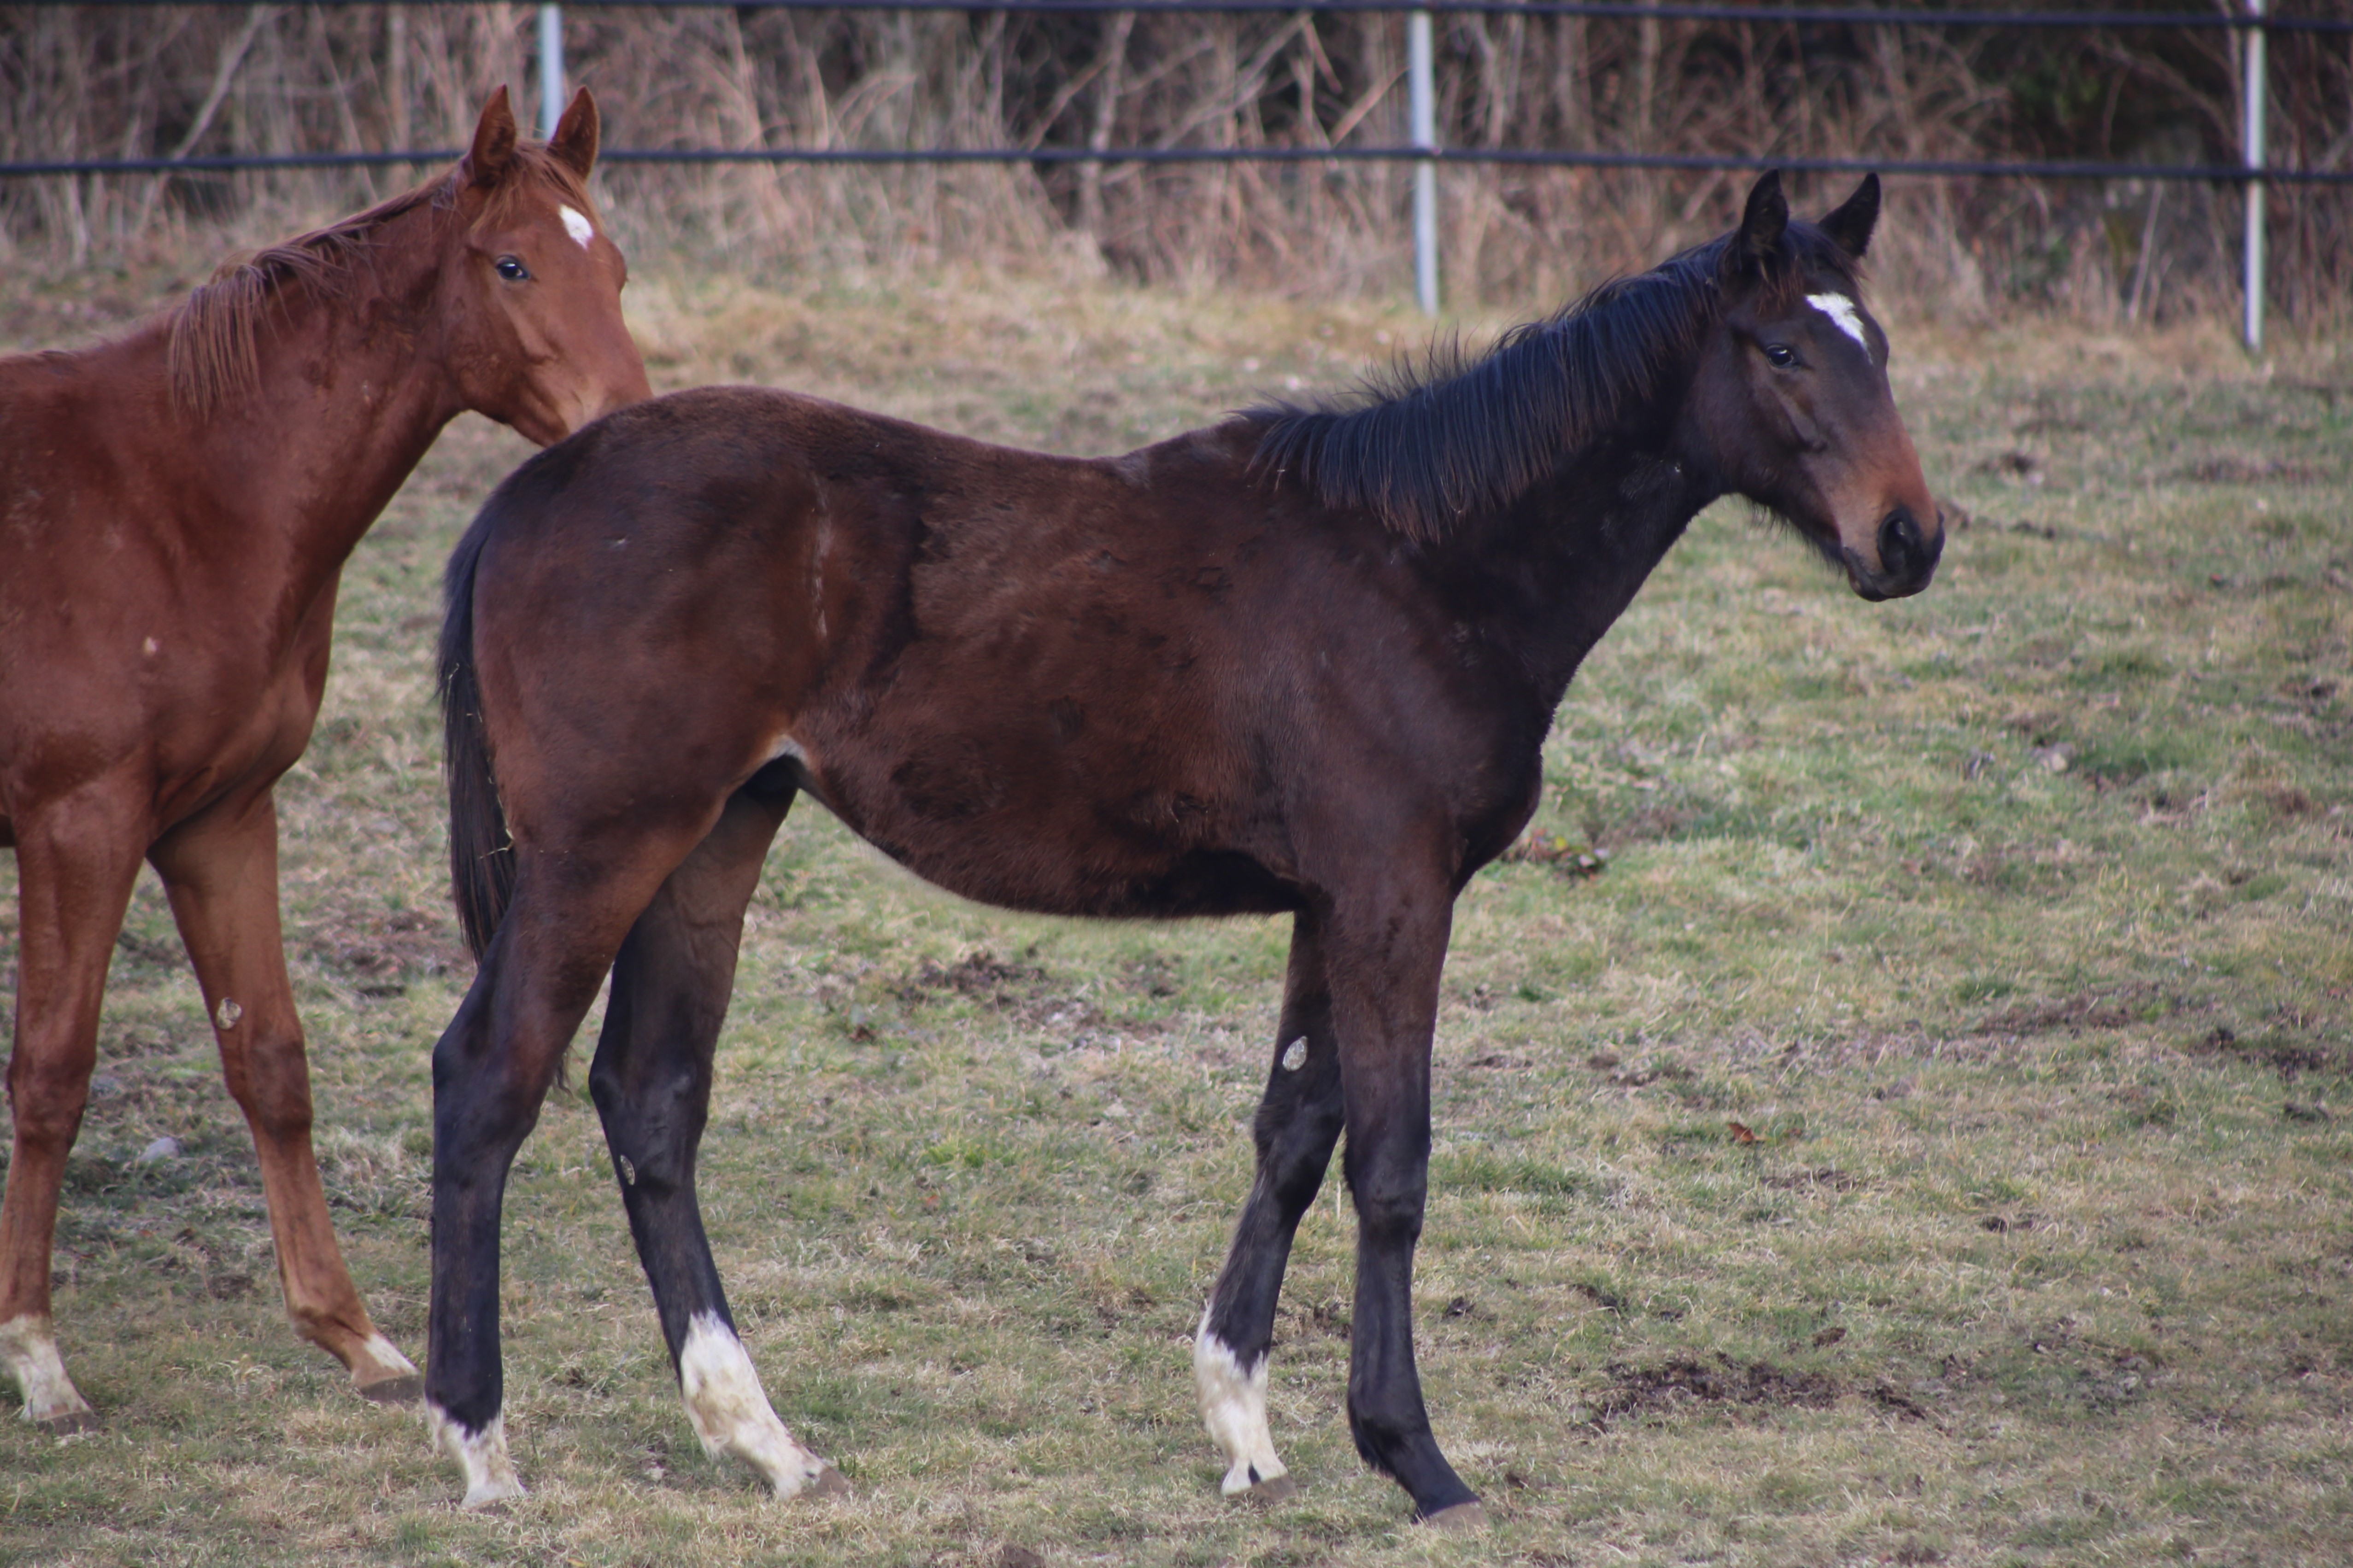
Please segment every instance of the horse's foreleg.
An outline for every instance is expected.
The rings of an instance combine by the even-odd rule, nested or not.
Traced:
[[[94,1428],[98,1419],[63,1369],[49,1316],[51,1253],[63,1171],[85,1108],[108,965],[137,871],[145,829],[144,802],[129,790],[110,787],[57,800],[16,816],[21,938],[14,1047],[6,1070],[15,1140],[0,1210],[0,1354],[22,1389],[24,1418],[61,1433]]]
[[[776,1415],[735,1331],[702,1224],[695,1184],[696,1154],[707,1117],[714,1050],[732,992],[744,915],[769,845],[792,796],[762,797],[739,792],[705,840],[671,874],[625,940],[614,966],[612,990],[589,1083],[606,1131],[617,1179],[692,1426],[707,1454],[733,1456],[754,1470],[780,1499],[848,1489],[837,1471],[797,1442]]]
[[[1477,1499],[1443,1458],[1430,1429],[1415,1364],[1411,1321],[1412,1266],[1424,1215],[1430,1142],[1430,1067],[1440,981],[1451,920],[1451,900],[1442,883],[1391,889],[1391,896],[1335,910],[1326,939],[1347,1138],[1344,1169],[1358,1218],[1358,1247],[1347,1405],[1352,1434],[1365,1461],[1398,1480],[1413,1499],[1417,1517],[1454,1527],[1483,1522]]]
[[[312,1111],[304,1041],[285,969],[278,902],[277,836],[272,796],[266,791],[256,799],[227,804],[178,826],[151,849],[195,972],[221,1053],[225,1080],[253,1134],[269,1215],[286,1309],[298,1331],[344,1363],[362,1394],[385,1403],[417,1399],[423,1388],[418,1370],[374,1325],[349,1274],[333,1233],[311,1143]]]
[[[1342,1126],[1340,1071],[1317,916],[1304,910],[1296,916],[1285,994],[1270,1076],[1255,1121],[1257,1174],[1195,1340],[1194,1364],[1203,1417],[1229,1463],[1222,1491],[1277,1499],[1296,1489],[1274,1451],[1266,1409],[1267,1367],[1277,1301],[1297,1225],[1321,1185]]]

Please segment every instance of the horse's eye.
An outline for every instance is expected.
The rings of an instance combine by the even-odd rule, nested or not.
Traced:
[[[1783,343],[1773,343],[1766,346],[1764,352],[1769,363],[1777,369],[1791,369],[1798,362],[1797,355],[1791,348]]]
[[[519,258],[512,256],[499,258],[495,264],[496,270],[501,279],[512,282],[527,281],[532,276],[528,269]]]

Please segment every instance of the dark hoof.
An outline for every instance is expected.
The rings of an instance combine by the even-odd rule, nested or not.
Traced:
[[[371,1402],[390,1405],[402,1405],[415,1404],[423,1398],[424,1384],[422,1374],[404,1374],[386,1378],[369,1384],[356,1385],[358,1394]]]
[[[1301,1488],[1288,1474],[1256,1482],[1240,1495],[1260,1503],[1271,1504],[1292,1499],[1300,1493]]]
[[[33,1422],[36,1427],[56,1437],[65,1437],[97,1432],[101,1429],[101,1422],[93,1411],[84,1409]]]
[[[1483,1530],[1488,1522],[1482,1505],[1476,1499],[1443,1509],[1421,1518],[1420,1522],[1431,1530],[1450,1533],[1470,1533]]]
[[[844,1477],[830,1465],[825,1465],[814,1479],[806,1483],[796,1495],[797,1499],[815,1499],[849,1496],[852,1489]]]

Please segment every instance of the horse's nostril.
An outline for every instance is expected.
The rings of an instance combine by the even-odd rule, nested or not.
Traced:
[[[1923,550],[1923,537],[1918,524],[1908,508],[1899,507],[1886,517],[1880,527],[1878,542],[1882,570],[1892,575],[1906,575],[1919,563]]]

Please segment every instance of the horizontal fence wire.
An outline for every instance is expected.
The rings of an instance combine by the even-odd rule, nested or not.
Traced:
[[[2081,161],[2015,162],[1960,159],[1875,159],[1502,148],[1388,147],[1038,147],[1024,148],[607,148],[599,158],[619,164],[1099,164],[1429,163],[1536,167],[1879,173],[1884,175],[2312,185],[2353,184],[2353,171]],[[2212,30],[2353,34],[2353,18],[2291,16],[2244,12],[2054,12],[1628,3],[1619,0],[565,0],[574,8],[765,10],[1055,14],[1218,15],[1274,13],[1295,16],[1427,13],[1640,21],[1705,21],[1835,26]],[[171,159],[59,159],[0,163],[0,177],[163,174],[384,166],[448,162],[459,154],[452,149],[358,153],[199,155]],[[227,4],[227,0],[32,0],[29,9],[66,5],[85,8]],[[312,5],[447,5],[455,0],[310,0]]]
[[[1738,154],[1696,154],[1438,147],[1150,147],[1103,149],[1041,145],[1034,148],[893,148],[602,149],[599,164],[691,165],[745,164],[1173,164],[1211,163],[1297,163],[1382,162],[1708,171],[1744,170],[1958,177],[2116,180],[2225,184],[2258,180],[2271,184],[2353,184],[2353,171],[2068,161],[2021,163],[1968,160],[1839,158]],[[67,160],[0,163],[0,177],[160,174],[223,174],[247,171],[353,168],[448,163],[462,155],[455,148],[438,150],[201,156],[178,159]]]
[[[1642,21],[1721,21],[1831,26],[1884,26],[1906,27],[2245,30],[2353,34],[2353,18],[2287,16],[2232,12],[2107,12],[1945,11],[1923,8],[1715,5],[1675,3],[1644,5],[1624,0],[565,0],[567,8],[773,10],[1051,14],[1219,15],[1271,13],[1294,16],[1428,13]],[[231,0],[16,0],[23,8],[64,7],[93,9],[227,4]],[[459,0],[306,0],[313,6],[448,5]]]

